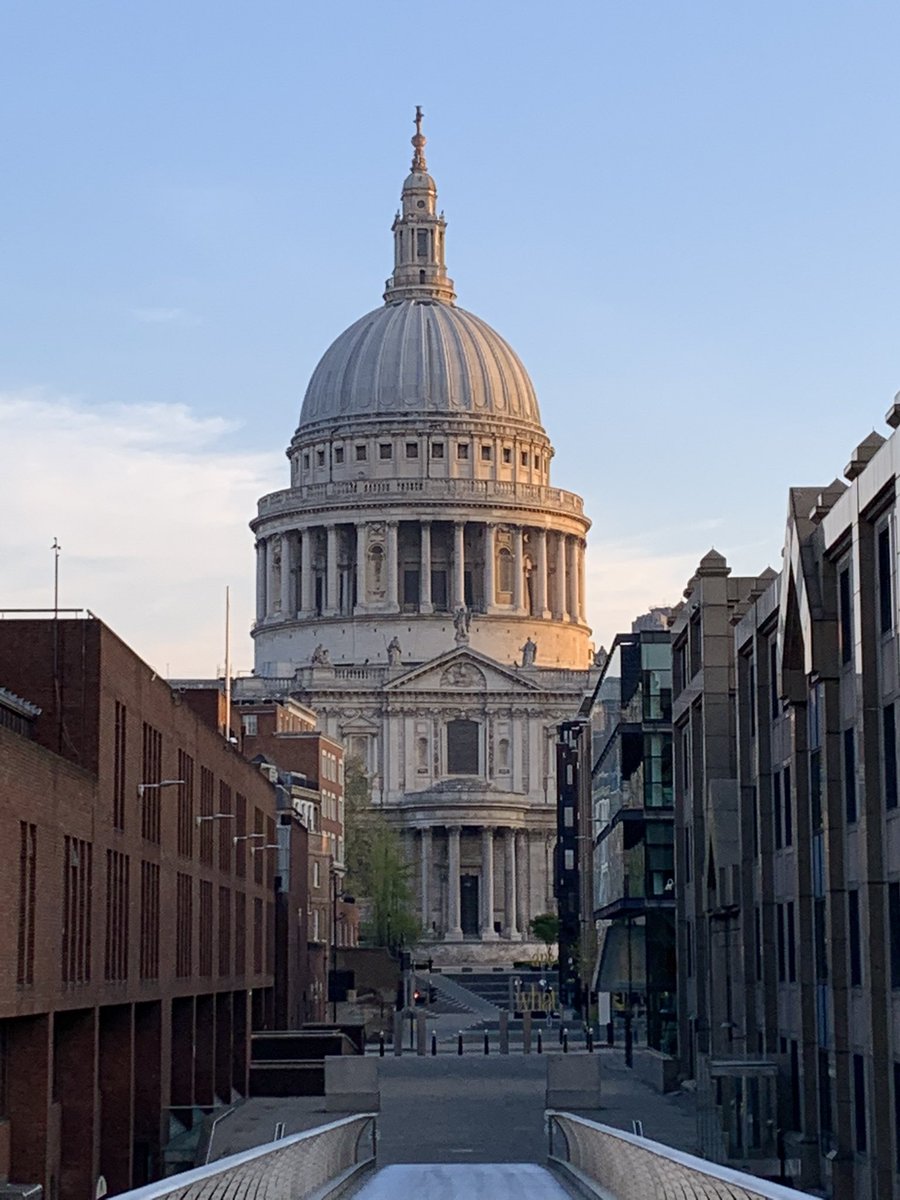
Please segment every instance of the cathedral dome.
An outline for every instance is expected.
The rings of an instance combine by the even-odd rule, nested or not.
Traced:
[[[300,418],[300,428],[357,417],[375,418],[392,415],[486,416],[540,426],[540,415],[534,388],[521,361],[505,340],[479,317],[437,298],[400,297],[363,316],[340,335],[322,357],[309,383]]]

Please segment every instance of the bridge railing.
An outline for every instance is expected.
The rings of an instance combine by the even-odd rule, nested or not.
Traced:
[[[652,1141],[563,1112],[551,1110],[547,1112],[549,1142],[548,1161],[587,1190],[603,1200],[746,1200],[795,1200],[808,1194],[718,1165]]]
[[[244,1200],[302,1200],[313,1195],[324,1196],[347,1181],[375,1160],[376,1114],[364,1112],[219,1160],[209,1165],[185,1172],[122,1194],[120,1200]]]

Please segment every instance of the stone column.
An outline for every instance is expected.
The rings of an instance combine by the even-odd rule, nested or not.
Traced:
[[[424,935],[429,936],[431,929],[431,912],[430,883],[432,848],[432,832],[430,827],[424,827],[420,833],[421,902],[421,912],[420,917]]]
[[[494,927],[494,881],[493,858],[493,842],[494,832],[492,828],[486,827],[482,829],[482,924],[481,935],[482,941],[493,940],[497,937]]]
[[[577,544],[578,590],[578,619],[583,624],[586,620],[586,594],[585,557],[586,545],[583,540],[579,540]]]
[[[513,531],[514,564],[513,569],[514,573],[513,586],[513,609],[515,613],[520,614],[524,611],[524,530],[520,527],[516,527]]]
[[[431,539],[431,520],[423,520],[420,524],[420,596],[419,612],[429,614],[433,612],[433,606],[431,584],[431,552],[432,548]]]
[[[527,831],[516,831],[515,837],[516,841],[515,855],[516,863],[516,892],[517,924],[522,934],[526,939],[530,938],[529,922],[530,918],[530,909],[528,895],[528,870],[529,866],[528,857],[529,843]]]
[[[323,608],[323,615],[328,616],[338,615],[338,572],[337,568],[338,542],[338,531],[336,525],[328,525],[326,532],[326,592]]]
[[[560,532],[557,536],[556,576],[556,615],[559,620],[569,621],[568,603],[568,597],[566,535]]]
[[[548,586],[547,532],[543,529],[534,530],[535,546],[535,599],[536,615],[543,619],[549,619],[551,615],[548,604]]]
[[[365,522],[359,522],[356,527],[356,605],[357,611],[364,611],[366,607],[366,534],[367,526]]]
[[[452,608],[456,608],[465,604],[464,570],[465,566],[465,557],[464,542],[465,522],[455,521],[454,528],[453,575],[452,598]]]
[[[272,617],[278,610],[277,605],[280,601],[280,586],[276,587],[275,566],[276,552],[278,548],[277,544],[280,540],[277,535],[267,538],[267,550],[266,554],[267,568],[267,615]]]
[[[568,587],[567,602],[567,610],[572,621],[578,621],[578,582],[576,548],[576,539],[572,537],[567,537],[565,542],[566,552],[566,574]]]
[[[293,537],[288,533],[282,535],[281,546],[282,565],[281,570],[281,610],[283,619],[294,619],[297,611],[296,594],[294,587],[293,558]]]
[[[516,894],[517,890],[516,845],[516,835],[514,830],[507,827],[504,831],[505,865],[504,878],[504,914],[505,936],[512,940],[519,940],[520,936],[517,919],[517,901]]]
[[[265,618],[267,611],[267,544],[265,538],[260,537],[256,542],[257,566],[256,611],[256,620],[259,625]]]
[[[491,613],[494,609],[496,599],[495,580],[495,526],[490,522],[485,522],[484,527],[484,597],[486,612]]]
[[[386,529],[387,579],[387,592],[386,596],[388,611],[395,612],[399,611],[398,586],[399,563],[398,558],[398,521],[387,521]]]
[[[460,835],[461,831],[459,826],[448,826],[447,830],[448,840],[448,927],[445,936],[445,940],[461,940],[463,935],[461,925],[460,890]]]
[[[312,559],[313,537],[313,529],[306,529],[301,532],[301,602],[300,607],[303,615],[308,616],[312,614],[315,605],[314,576]]]

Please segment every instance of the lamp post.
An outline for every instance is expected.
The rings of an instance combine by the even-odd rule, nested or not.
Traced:
[[[231,813],[213,813],[215,814],[199,815],[195,818],[198,829],[204,821],[214,821],[224,819],[235,819],[235,814]]]
[[[342,875],[332,867],[331,873],[332,893],[332,917],[331,940],[329,969],[326,976],[328,991],[331,995],[333,1024],[337,1022],[337,992],[336,975],[337,953],[337,905],[339,899],[346,903],[355,903],[354,897],[340,891],[338,885]]]
[[[142,799],[146,791],[161,789],[176,786],[183,786],[186,780],[176,779],[166,779],[155,782],[144,782],[138,783],[137,788],[138,798]]]

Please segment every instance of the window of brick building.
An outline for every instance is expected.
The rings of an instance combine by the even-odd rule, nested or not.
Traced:
[[[148,861],[141,862],[140,939],[140,977],[144,980],[158,978],[159,972],[160,879],[159,865]]]
[[[241,793],[235,793],[235,810],[236,814],[234,836],[234,869],[237,877],[242,878],[246,877],[247,833],[247,800]]]
[[[231,894],[229,888],[220,886],[219,891],[218,920],[218,973],[220,977],[225,977],[231,974]]]
[[[17,983],[21,986],[34,984],[34,961],[36,894],[36,824],[20,821],[20,859],[17,956]]]
[[[161,781],[162,755],[162,734],[146,722],[142,724],[142,766],[140,784],[157,784]],[[156,787],[149,787],[142,794],[142,835],[144,839],[158,845],[160,841],[160,789]]]
[[[117,701],[115,702],[113,781],[113,826],[120,830],[125,828],[125,796],[127,740],[127,714],[125,705]]]
[[[129,919],[129,887],[130,861],[127,855],[108,848],[107,852],[106,895],[106,928],[104,966],[104,976],[107,981],[126,981],[128,974]]]
[[[236,831],[234,820],[223,819],[218,821],[219,851],[219,870],[226,873],[230,872],[233,841],[233,837]],[[219,790],[218,813],[233,814],[231,788],[224,782],[220,781]]]
[[[180,856],[188,858],[192,857],[193,851],[194,817],[194,763],[192,757],[182,750],[178,750],[178,779],[184,781],[178,785],[177,808],[177,849]]]
[[[63,873],[62,938],[62,979],[64,984],[77,984],[89,982],[91,978],[92,932],[92,844],[84,840],[67,836],[64,840]]]
[[[188,977],[192,974],[193,954],[193,943],[192,939],[193,927],[193,881],[190,875],[178,872],[176,882],[176,975],[179,979]]]
[[[200,880],[199,885],[199,916],[198,943],[199,975],[206,977],[212,976],[213,951],[212,947],[213,931],[213,884],[207,880]]]
[[[260,897],[253,897],[253,972],[258,975],[263,973],[264,937],[264,913],[263,902]]]
[[[213,865],[214,848],[214,827],[217,822],[211,819],[214,812],[215,782],[213,773],[207,767],[201,767],[200,774],[199,817],[208,819],[201,820],[199,826],[199,857],[202,864],[209,866]]]
[[[242,977],[246,971],[246,897],[242,891],[235,891],[234,895],[235,905],[234,937],[235,945],[235,974]]]

